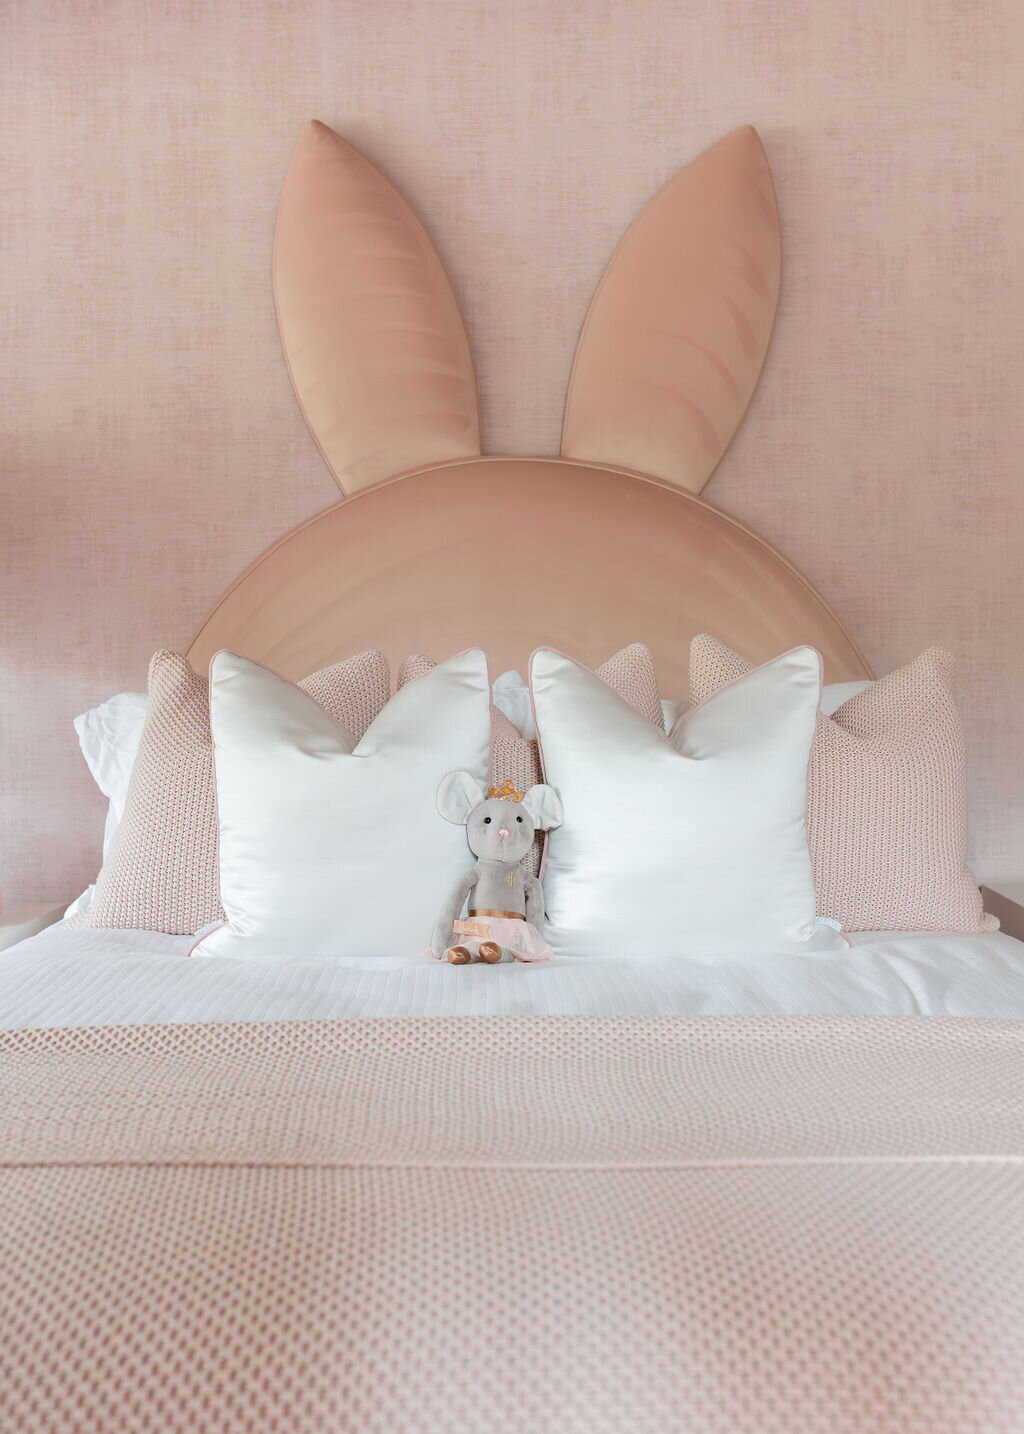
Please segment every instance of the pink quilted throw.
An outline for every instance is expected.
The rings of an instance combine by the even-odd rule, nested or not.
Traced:
[[[967,788],[965,742],[955,698],[955,658],[934,647],[845,702],[832,717],[819,714],[808,772],[807,831],[814,869],[819,914],[839,920],[846,930],[910,930],[979,931],[996,929],[998,921],[984,913],[978,886],[967,864]],[[706,633],[692,639],[690,658],[691,701],[697,703],[752,668],[752,664]]]
[[[123,1027],[0,1033],[0,1428],[7,1434],[1020,1434],[1024,1426],[1024,1036],[1019,1022],[902,1018],[697,1018],[499,1017]]]

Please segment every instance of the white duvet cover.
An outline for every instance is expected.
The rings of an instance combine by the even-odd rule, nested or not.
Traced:
[[[276,964],[185,956],[194,938],[128,931],[70,931],[58,925],[0,955],[0,1028],[389,1017],[496,1015],[911,1014],[1024,1019],[1024,944],[1002,934],[866,933],[852,936],[853,949],[801,956],[761,953],[708,960],[572,958],[543,965],[511,964],[458,967],[417,959],[296,959]]]

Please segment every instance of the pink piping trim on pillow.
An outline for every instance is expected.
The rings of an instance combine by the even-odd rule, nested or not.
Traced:
[[[818,659],[818,671],[819,683],[818,705],[819,711],[823,692],[823,658],[819,651],[810,644],[800,644],[779,654],[775,657],[755,666],[752,666],[750,672],[742,674],[719,687],[700,702],[692,705],[678,717],[673,726],[672,731],[692,712],[697,710],[722,692],[742,681],[756,672],[771,664],[800,650],[807,649],[815,653]]]
[[[622,701],[621,695],[608,682],[592,669],[560,650],[545,646],[533,649],[528,660],[528,690],[540,760],[542,777],[547,781],[546,766],[544,756],[541,728],[538,721],[533,689],[533,665],[535,657],[542,651],[551,652],[586,671]],[[546,868],[548,849],[548,832],[544,832],[542,855],[538,873],[538,880],[542,882]],[[661,735],[664,741],[665,735],[662,731]],[[648,721],[648,726],[654,725]]]
[[[221,892],[219,879],[220,871],[220,827],[218,793],[218,786],[216,776],[217,745],[213,735],[212,712],[212,665],[215,658],[222,652],[234,656],[244,658],[244,654],[238,653],[231,649],[219,649],[217,653],[213,654],[208,665],[208,707],[210,711],[210,726],[214,771],[213,794],[218,836],[218,897],[223,908],[223,900]],[[487,763],[487,771],[489,777],[491,772],[491,755],[494,743],[494,715],[495,711],[490,674],[489,656],[485,649],[473,648],[464,650],[452,655],[452,659],[479,650],[485,659],[485,678],[489,701],[489,714],[490,730]],[[340,731],[348,731],[328,713],[303,689],[298,684],[284,677],[266,664],[253,659],[244,659],[249,661],[297,689],[316,706],[333,720]],[[226,916],[225,920],[209,931],[204,932],[202,936],[197,938],[186,953],[186,957],[191,957],[197,946],[216,930],[220,929],[224,926],[230,926],[230,922]],[[546,839],[541,864],[541,872],[543,872],[543,866],[546,855]],[[394,699],[389,695],[389,702]]]
[[[207,678],[208,688],[207,703],[210,727],[214,774],[213,787],[213,796],[218,839],[217,858],[218,862],[217,883],[218,898],[223,909],[223,900],[220,883],[221,832],[217,775],[217,744],[213,734],[212,705],[212,668],[214,660],[222,654],[240,657],[276,677],[294,688],[315,705],[331,719],[336,727],[354,737],[347,728],[343,728],[320,704],[295,682],[284,677],[270,666],[230,649],[221,649],[212,654],[208,666]],[[192,944],[185,956],[191,957],[194,949],[214,931],[207,931]],[[230,922],[225,912],[225,920],[213,929],[218,931],[223,926],[229,926]]]
[[[700,702],[691,706],[677,718],[669,734],[660,734],[666,742],[682,721],[695,711],[721,692],[750,676],[754,672],[796,652],[805,648],[814,652],[818,659],[818,695],[817,710],[820,715],[821,701],[823,693],[823,659],[821,653],[810,644],[802,644],[789,649],[725,684]],[[614,692],[608,683],[589,667],[562,651],[548,647],[534,649],[531,653],[528,664],[530,701],[537,738],[542,774],[546,782],[547,775],[544,757],[541,725],[538,720],[533,691],[533,666],[535,657],[542,651],[551,652],[583,669]],[[543,882],[547,857],[547,835],[546,832],[538,879]],[[814,732],[808,751],[807,767],[805,775],[805,786],[809,775]],[[804,822],[806,843],[808,837],[805,815]],[[810,850],[808,841],[808,855],[810,861]],[[846,936],[840,929],[840,935]],[[848,940],[847,945],[852,946]]]
[[[818,719],[821,715],[821,706],[824,684],[823,657],[820,652],[810,644],[801,644],[800,646],[789,649],[767,662],[751,668],[751,671],[733,679],[679,715],[671,730],[670,736],[690,713],[699,709],[718,694],[764,667],[803,648],[807,648],[815,653],[818,659],[818,698],[815,725],[808,751],[807,766],[805,772],[805,789],[809,784],[809,780],[814,741]],[[804,825],[806,842],[813,872],[813,858],[810,853],[809,836],[807,829],[805,805]],[[843,937],[848,947],[853,947],[840,927],[839,934]]]
[[[232,649],[220,649],[210,657],[207,676],[208,686],[208,705],[211,717],[211,736],[212,732],[212,666],[216,658],[221,655],[228,655],[240,658],[269,673],[301,693],[303,697],[317,706],[319,710],[329,717],[336,727],[343,731],[349,732],[307,692],[301,687],[300,683],[287,678],[268,665]],[[362,654],[352,654],[353,658]],[[216,753],[216,745],[214,741],[214,753]],[[339,661],[346,661],[350,659],[339,659]]]
[[[472,651],[480,651],[484,654],[488,690],[490,697],[489,703],[490,725],[490,743],[488,759],[488,780],[494,779],[493,759],[495,716],[498,711],[493,701],[493,688],[491,682],[489,656],[485,649],[473,648],[475,649],[465,649],[442,661],[448,661]],[[429,671],[407,681],[405,687],[427,676],[441,664],[424,654],[412,654],[416,656],[421,656],[432,662],[433,666]]]

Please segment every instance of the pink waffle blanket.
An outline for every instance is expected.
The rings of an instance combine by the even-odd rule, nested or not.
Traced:
[[[1024,1028],[1014,1023],[916,1018],[497,1018],[131,1027],[10,1033],[0,1037],[0,1430],[131,1434],[311,1434],[337,1430],[373,1434],[847,1434],[986,1434],[1024,1430]]]

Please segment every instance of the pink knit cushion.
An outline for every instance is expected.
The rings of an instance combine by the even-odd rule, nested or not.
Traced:
[[[70,920],[71,927],[133,928],[187,935],[224,918],[219,896],[218,833],[207,679],[196,674],[184,657],[163,650],[152,657],[149,672],[149,708],[128,791],[124,816],[98,879],[94,901],[88,910]],[[389,667],[382,653],[369,651],[314,673],[299,684],[339,723],[359,738],[389,699]]]
[[[653,654],[643,643],[633,643],[622,649],[596,670],[597,674],[627,702],[661,729],[662,711]],[[543,781],[537,740],[523,737],[512,722],[500,711],[494,709],[492,716],[491,778],[496,785],[510,779],[520,791]],[[405,659],[398,670],[397,688],[421,676],[435,665],[431,658],[418,654]],[[522,865],[535,874],[539,873],[544,847],[544,832],[538,832],[534,842]]]
[[[964,737],[954,695],[955,661],[952,654],[933,648],[848,700],[830,718],[819,713],[809,766],[807,824],[819,913],[839,920],[846,930],[912,930],[979,931],[996,929],[998,921],[984,914],[979,889],[967,865],[967,799]],[[708,634],[693,638],[690,655],[691,702],[698,703],[750,669],[752,665]]]

